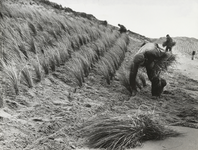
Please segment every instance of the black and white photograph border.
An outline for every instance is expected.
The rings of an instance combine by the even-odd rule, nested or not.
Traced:
[[[127,149],[144,150],[198,150],[198,55],[198,0],[192,0],[95,0],[0,0],[0,150],[100,150],[104,149],[111,150],[123,150]]]

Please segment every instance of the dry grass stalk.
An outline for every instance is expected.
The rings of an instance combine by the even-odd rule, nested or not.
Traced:
[[[22,78],[24,82],[25,84],[26,82],[26,85],[30,88],[34,87],[33,86],[33,82],[32,77],[29,70],[28,69],[26,65],[22,70],[21,73],[23,76],[23,78]]]
[[[91,64],[89,61],[88,57],[83,56],[82,51],[78,52],[80,53],[76,53],[76,58],[80,60],[81,62],[85,77],[87,77],[89,75],[89,71]]]
[[[33,23],[29,22],[28,21],[28,25],[32,32],[35,37],[37,35],[37,31]]]
[[[9,65],[3,64],[3,71],[5,74],[9,82],[8,82],[11,87],[13,87],[16,95],[19,95],[19,73],[18,75],[17,70],[13,65]]]
[[[52,71],[55,71],[56,69],[57,62],[56,61],[55,54],[51,51],[49,54],[49,59],[48,57],[49,62],[49,66]]]
[[[75,81],[78,85],[80,88],[83,84],[84,80],[83,69],[83,65],[81,64],[81,60],[77,58],[74,58],[73,61],[70,62],[68,69],[73,76],[74,76],[75,80]]]
[[[46,58],[42,61],[41,65],[46,75],[50,74],[49,73],[49,65],[47,61],[46,59],[45,61]]]
[[[2,48],[0,52],[0,58],[1,56],[0,61],[0,71],[2,71],[3,63],[6,63],[7,64],[11,61],[8,55],[5,51],[3,47]]]
[[[4,93],[3,92],[3,88],[1,84],[0,91],[0,108],[3,108],[4,104],[4,100],[3,97]]]
[[[60,67],[61,63],[61,59],[60,55],[59,50],[56,49],[56,52],[53,52],[54,58],[56,62],[56,66],[59,67]]]
[[[96,72],[101,75],[106,79],[107,84],[110,84],[110,77],[108,65],[106,65],[104,61],[99,61],[95,68]]]
[[[19,50],[23,53],[27,60],[29,58],[24,44],[22,43],[19,45],[18,46]]]
[[[30,51],[34,53],[35,54],[37,54],[37,51],[34,39],[32,37],[30,44]]]
[[[32,64],[34,68],[34,70],[36,74],[36,81],[39,82],[41,81],[42,77],[41,69],[40,64],[38,61],[34,61]]]

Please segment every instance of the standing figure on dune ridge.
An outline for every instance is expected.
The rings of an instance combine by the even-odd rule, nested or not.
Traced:
[[[127,31],[126,27],[124,25],[118,24],[119,28],[120,27],[119,31],[121,32],[119,33],[126,33]]]
[[[175,46],[176,42],[174,42],[172,38],[171,38],[169,34],[166,35],[166,40],[162,45],[163,47],[167,46],[166,47],[165,51],[168,52],[168,51],[172,52],[172,47]]]
[[[132,96],[136,95],[137,91],[136,78],[138,71],[139,68],[141,67],[145,67],[146,69],[147,74],[148,78],[151,82],[151,90],[152,96],[160,96],[163,91],[163,90],[166,85],[166,80],[160,77],[160,75],[161,71],[166,70],[168,65],[172,64],[171,63],[171,61],[175,60],[175,57],[172,58],[174,59],[170,59],[171,56],[173,56],[173,54],[167,53],[162,49],[155,43],[146,43],[141,47],[134,57],[132,62],[131,67],[129,78],[130,86],[131,88],[131,92]]]
[[[194,60],[194,57],[196,52],[194,51],[192,51],[192,60]]]

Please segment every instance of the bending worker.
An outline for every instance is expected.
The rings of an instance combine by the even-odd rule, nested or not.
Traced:
[[[137,90],[136,82],[136,78],[139,67],[145,67],[147,72],[148,77],[151,82],[152,86],[151,93],[152,91],[152,96],[160,96],[163,90],[163,89],[166,85],[166,80],[161,78],[159,75],[160,75],[160,70],[155,68],[155,61],[160,60],[167,57],[167,53],[160,50],[160,49],[157,44],[153,43],[145,43],[140,49],[136,55],[135,55],[131,66],[130,75],[129,79],[131,88],[131,92],[133,96],[136,94]]]

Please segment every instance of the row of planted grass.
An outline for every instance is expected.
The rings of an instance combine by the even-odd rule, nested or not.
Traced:
[[[96,64],[96,68],[95,68],[98,74],[102,75],[106,80],[107,84],[110,84],[110,80],[112,80],[116,72],[120,66],[123,61],[125,57],[125,54],[127,50],[127,46],[129,42],[128,36],[126,34],[122,34],[121,36],[116,42],[113,47],[110,48],[108,52],[105,53],[104,57],[102,57],[100,61]]]
[[[119,32],[115,31],[111,34],[107,33],[102,34],[102,38],[99,39],[94,42],[88,44],[82,47],[81,46],[81,50],[74,53],[74,57],[73,58],[67,65],[69,70],[74,77],[75,82],[81,87],[84,81],[84,77],[86,77],[89,75],[90,69],[94,67],[95,63],[102,59],[108,50],[109,49],[114,45],[117,40],[119,36]]]
[[[82,18],[74,18],[52,12],[45,11],[41,10],[36,10],[33,8],[25,6],[21,7],[18,5],[11,5],[3,4],[3,9],[0,10],[2,18],[0,23],[1,33],[1,70],[6,74],[10,84],[15,89],[15,93],[19,95],[19,90],[18,86],[20,81],[24,83],[29,87],[33,87],[33,81],[40,81],[42,78],[42,73],[47,74],[51,71],[55,71],[57,66],[58,67],[63,64],[71,58],[77,52],[84,46],[89,44],[96,45],[97,41],[106,32],[113,35],[110,30],[105,28],[102,26]],[[106,45],[105,41],[99,41],[103,44],[100,45]],[[86,50],[86,54],[92,51],[90,50]],[[112,40],[107,42],[112,43]],[[97,51],[99,53],[101,49]]]

